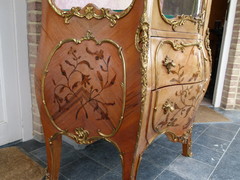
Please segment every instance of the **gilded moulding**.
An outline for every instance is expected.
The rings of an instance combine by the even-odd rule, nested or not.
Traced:
[[[178,136],[171,132],[165,132],[166,136],[172,141],[174,142],[178,142],[183,144],[187,144],[188,142],[188,140],[192,133],[192,127],[181,136]]]
[[[178,142],[183,144],[184,145],[188,145],[184,147],[186,152],[184,153],[187,153],[182,155],[190,157],[192,156],[192,137],[191,139],[192,133],[192,127],[191,125],[190,129],[187,130],[182,136],[178,136],[175,134],[171,132],[167,132],[165,133],[168,138],[169,139],[174,142]]]
[[[212,52],[210,46],[210,41],[209,36],[210,38],[210,34],[209,27],[206,31],[205,42],[205,47],[208,52],[209,60],[211,63],[212,61]]]
[[[149,46],[150,34],[149,36],[150,27],[148,19],[147,10],[148,4],[147,0],[144,0],[144,8],[142,16],[140,21],[140,25],[138,27],[135,36],[135,46],[139,53],[140,53],[141,67],[141,76],[142,74],[141,81],[142,86],[141,93],[141,113],[139,123],[139,128],[138,132],[136,145],[135,150],[135,157],[137,154],[138,146],[140,138],[140,136],[142,125],[143,117],[145,106],[146,99],[147,93],[147,88],[148,84],[147,79],[148,57]],[[139,159],[134,159],[139,161],[137,163],[137,168],[139,167],[141,159],[141,154],[138,156],[140,156]],[[134,167],[132,166],[131,174],[133,174]]]
[[[57,14],[61,16],[65,19],[65,23],[68,24],[71,18],[75,16],[81,18],[85,18],[89,20],[94,18],[99,20],[105,18],[109,20],[111,24],[110,26],[113,27],[118,22],[116,21],[127,15],[131,10],[132,9],[135,2],[135,0],[133,0],[129,7],[123,11],[118,13],[114,12],[109,9],[104,8],[98,9],[95,5],[91,4],[87,4],[84,8],[76,7],[72,7],[69,11],[65,11],[58,8],[54,2],[54,0],[48,0],[49,3],[52,8]]]
[[[81,144],[90,144],[97,140],[96,138],[89,138],[89,133],[88,131],[83,129],[84,128],[76,128],[75,130],[75,134],[69,133],[66,129],[65,131],[61,131],[57,133],[50,137],[49,141],[50,145],[52,145],[54,140],[60,135],[65,135],[70,137],[74,140],[75,140],[76,143]]]
[[[173,112],[175,110],[174,105],[174,103],[169,100],[171,99],[169,99],[163,104],[162,108],[164,112],[164,114],[167,114],[169,112]]]
[[[78,143],[81,144],[89,144],[93,142],[102,138],[107,138],[111,137],[115,135],[119,129],[122,123],[124,117],[126,98],[126,66],[124,57],[122,51],[122,47],[112,40],[106,39],[99,41],[96,40],[96,39],[90,31],[88,31],[86,35],[80,39],[66,39],[62,41],[59,42],[59,43],[53,50],[50,54],[43,73],[42,78],[42,82],[41,86],[42,96],[43,102],[42,100],[47,115],[53,125],[59,132],[53,135],[50,139],[50,144],[55,140],[57,136],[62,135],[66,135],[70,137]],[[123,71],[123,82],[121,83],[122,91],[123,89],[122,95],[123,99],[121,116],[118,123],[117,127],[113,130],[111,134],[105,134],[100,131],[102,130],[98,130],[98,132],[99,136],[91,137],[89,137],[89,132],[81,127],[75,129],[75,134],[69,133],[68,130],[64,130],[59,127],[58,127],[48,109],[47,104],[45,98],[45,82],[47,75],[49,71],[48,68],[54,55],[58,49],[62,47],[65,43],[74,42],[77,46],[77,44],[81,44],[84,41],[90,41],[90,40],[95,42],[97,46],[98,45],[102,45],[104,43],[109,43],[116,47],[118,50],[119,56],[122,61]]]
[[[159,5],[159,9],[161,17],[164,21],[165,22],[168,24],[172,26],[172,30],[175,31],[176,31],[176,28],[180,26],[183,26],[186,22],[190,22],[194,24],[195,25],[197,25],[197,29],[199,33],[201,28],[204,24],[204,21],[206,13],[206,10],[204,9],[202,10],[202,14],[201,12],[197,17],[194,17],[190,15],[185,15],[183,14],[176,17],[172,19],[170,19],[166,17],[165,16],[161,11],[162,8],[160,4],[160,0],[158,4]]]
[[[147,2],[146,0],[144,1],[145,9],[145,10],[142,16],[141,21],[136,33],[135,38],[135,43],[136,49],[140,52],[141,64],[141,72],[142,76],[141,81],[142,86],[141,95],[141,118],[140,123],[141,123],[144,110],[145,102],[146,101],[147,87],[148,83],[147,82],[147,75],[148,59],[149,41],[149,32],[150,26],[148,22],[147,14],[146,10],[147,6]],[[141,128],[141,125],[140,126]]]
[[[163,62],[163,66],[167,69],[168,74],[169,74],[173,71],[170,69],[176,67],[176,63],[175,65],[174,60],[170,59],[167,55],[164,60],[161,62]]]
[[[200,50],[202,50],[202,43],[201,41],[197,41],[193,43],[185,43],[178,40],[163,40],[162,42],[161,40],[158,46],[156,51],[156,55],[158,54],[160,49],[164,44],[168,44],[172,46],[171,47],[176,51],[180,51],[182,52],[186,49],[185,48],[193,46],[195,46]]]

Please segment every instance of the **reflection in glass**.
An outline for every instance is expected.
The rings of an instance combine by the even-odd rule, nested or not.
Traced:
[[[66,10],[70,9],[73,7],[84,7],[88,4],[91,3],[96,5],[97,7],[102,8],[107,8],[118,11],[124,10],[128,8],[132,2],[131,0],[116,0],[118,1],[112,0],[54,0],[56,5],[59,9]]]
[[[188,15],[193,15],[191,16],[196,17],[200,14],[201,8],[201,1],[203,0],[160,0],[160,4],[162,11],[165,16],[165,17],[169,18],[173,18],[179,15],[183,15],[181,14]]]

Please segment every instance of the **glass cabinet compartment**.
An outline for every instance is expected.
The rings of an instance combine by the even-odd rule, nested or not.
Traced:
[[[201,10],[202,0],[158,0],[160,1],[160,5],[162,12],[163,13],[165,17],[170,18],[174,18],[180,15],[189,15],[195,17],[196,17],[202,12],[200,12]]]
[[[128,8],[132,2],[131,0],[122,0],[114,1],[114,4],[112,0],[66,0],[52,0],[59,9],[66,10],[70,9],[73,7],[82,7],[82,8],[86,6],[87,4],[91,3],[95,5],[100,8],[107,8],[111,9],[115,11],[120,11],[124,10]]]

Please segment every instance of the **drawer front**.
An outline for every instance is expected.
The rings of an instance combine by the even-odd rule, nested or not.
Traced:
[[[152,127],[157,133],[161,133],[167,131],[171,131],[171,129],[174,129],[174,132],[179,132],[179,134],[189,128],[192,124],[192,119],[201,101],[204,94],[203,85],[202,83],[198,83],[193,85],[183,85],[173,86],[161,89],[153,92],[153,96],[152,111],[153,114],[152,119]]]
[[[158,88],[170,85],[181,84],[193,83],[200,82],[204,79],[204,54],[202,48],[202,42],[195,40],[183,40],[177,39],[179,40],[156,38],[152,38],[152,55],[154,58],[154,65],[155,69],[154,73],[155,79],[155,88],[158,89]]]

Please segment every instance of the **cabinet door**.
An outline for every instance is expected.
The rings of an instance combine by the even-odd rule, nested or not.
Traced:
[[[153,4],[152,19],[152,28],[155,29],[165,31],[173,31],[182,32],[195,33],[199,33],[204,23],[206,16],[206,2],[202,0],[154,0]]]

